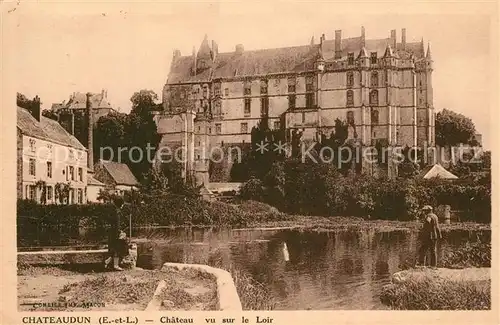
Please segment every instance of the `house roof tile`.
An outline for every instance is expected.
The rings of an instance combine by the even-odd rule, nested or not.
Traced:
[[[82,150],[86,150],[86,148],[72,135],[67,132],[57,121],[41,116],[40,122],[35,119],[26,109],[17,106],[17,126],[24,135],[30,136],[66,146]]]
[[[106,169],[117,185],[125,185],[134,186],[138,185],[138,181],[129,168],[126,164],[107,161],[102,161],[98,164],[100,164]]]

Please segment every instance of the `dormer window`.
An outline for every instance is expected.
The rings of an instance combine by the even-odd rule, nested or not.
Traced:
[[[352,52],[348,53],[348,65],[354,65],[354,54],[355,53]]]

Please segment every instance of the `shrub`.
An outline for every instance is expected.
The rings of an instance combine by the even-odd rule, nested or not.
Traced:
[[[442,267],[451,268],[485,267],[491,267],[491,243],[485,243],[478,241],[479,242],[472,243],[468,242],[457,249],[452,251],[441,261]]]

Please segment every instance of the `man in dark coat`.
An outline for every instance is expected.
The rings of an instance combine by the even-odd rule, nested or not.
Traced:
[[[419,265],[426,265],[426,256],[429,251],[431,252],[430,265],[432,267],[437,267],[437,244],[438,240],[442,238],[441,231],[439,227],[438,218],[432,211],[433,210],[431,206],[426,205],[422,209],[424,213],[423,220],[423,226],[421,230],[420,236],[421,244],[419,251]]]

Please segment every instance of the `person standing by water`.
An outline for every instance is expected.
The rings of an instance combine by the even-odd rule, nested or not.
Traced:
[[[419,251],[419,264],[425,267],[426,261],[426,255],[430,250],[430,266],[435,268],[437,265],[437,243],[439,239],[442,239],[442,235],[439,226],[438,217],[433,213],[433,209],[430,205],[425,205],[422,209],[424,215],[423,218],[423,226],[420,233],[420,242],[421,240]]]

